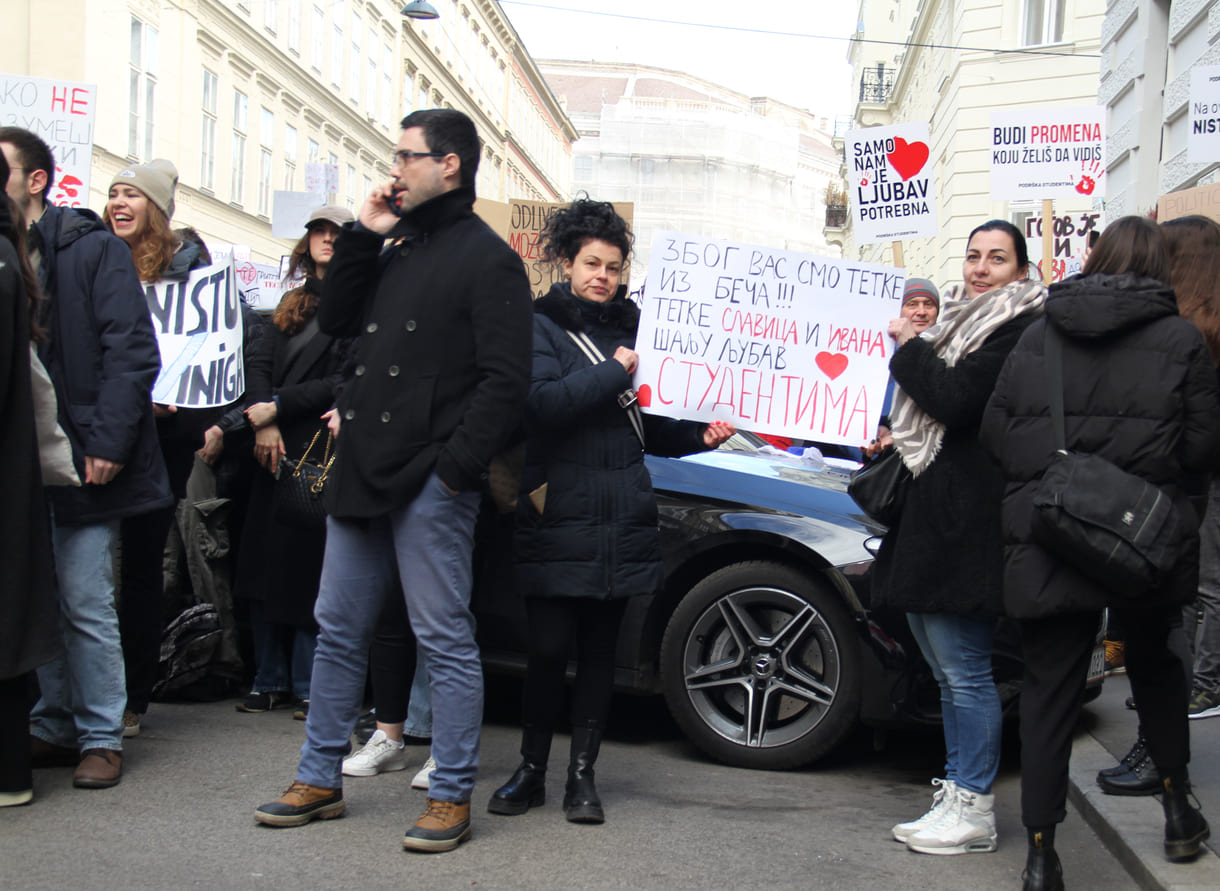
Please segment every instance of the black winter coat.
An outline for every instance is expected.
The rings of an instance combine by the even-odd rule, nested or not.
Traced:
[[[982,616],[1002,613],[1002,558],[999,515],[1004,483],[997,467],[978,441],[978,426],[1002,365],[1032,317],[1022,315],[999,328],[976,350],[949,367],[926,340],[914,337],[893,353],[890,365],[892,376],[921,409],[947,426],[941,450],[929,468],[909,483],[901,520],[887,532],[875,562],[872,605],[922,613],[943,613]]]
[[[311,462],[322,463],[328,435],[320,416],[332,406],[352,342],[317,331],[288,362],[291,338],[271,324],[247,363],[247,398],[250,404],[278,399],[277,422],[288,458],[299,461],[317,433],[318,438],[309,456]],[[282,525],[274,517],[274,479],[261,467],[255,470],[249,506],[244,524],[236,596],[264,601],[264,618],[271,622],[311,627],[313,607],[317,595],[325,540],[325,530],[303,530]]]
[[[514,558],[519,589],[531,596],[609,599],[654,593],[661,586],[662,574],[657,507],[640,440],[616,397],[631,386],[631,377],[613,355],[618,346],[634,348],[640,310],[624,297],[625,287],[607,305],[575,297],[566,283],[556,285],[535,303],[533,369],[526,415],[529,438],[515,525]],[[671,457],[707,449],[702,437],[707,425],[643,414],[648,452]],[[593,366],[566,331],[585,331],[607,359]],[[541,513],[529,495],[546,485]]]
[[[171,504],[173,500],[154,425],[151,392],[160,368],[160,356],[145,297],[127,244],[109,232],[92,212],[48,205],[42,218],[35,224],[42,250],[38,281],[46,298],[43,325],[50,335],[38,351],[55,386],[59,407],[59,421],[72,444],[74,463],[83,482],[85,456],[95,456],[125,465],[106,486],[54,487],[52,497],[57,524],[78,525],[141,514]]]
[[[492,458],[504,449],[519,425],[529,385],[531,293],[522,259],[473,212],[474,190],[463,186],[416,206],[389,235],[407,240],[382,252],[385,238],[356,224],[347,224],[337,241],[324,283],[318,318],[323,331],[339,337],[359,336],[353,377],[345,383],[338,400],[342,421],[337,457],[326,491],[326,506],[330,515],[347,518],[378,517],[409,504],[434,470],[449,488],[460,492],[480,487]]]
[[[1075,277],[1051,286],[1045,319],[1030,327],[1006,363],[987,409],[981,435],[984,444],[999,461],[1007,481],[1003,505],[1005,606],[1010,616],[1026,618],[1099,610],[1107,604],[1106,591],[1031,541],[1032,494],[1056,447],[1049,407],[1049,384],[1044,355],[1045,325],[1052,324],[1067,337],[1062,356],[1066,436],[1069,449],[1100,455],[1133,474],[1160,486],[1173,497],[1192,532],[1162,603],[1186,602],[1196,596],[1199,542],[1195,530],[1201,513],[1192,506],[1189,496],[1205,498],[1208,475],[1220,465],[1220,394],[1209,353],[1199,330],[1178,315],[1174,292],[1161,282],[1127,275]]]

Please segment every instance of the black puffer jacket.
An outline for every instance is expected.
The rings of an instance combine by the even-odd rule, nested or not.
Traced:
[[[609,599],[654,593],[662,580],[657,509],[641,443],[616,396],[631,386],[631,378],[613,355],[618,346],[634,347],[639,309],[624,297],[624,288],[606,305],[575,297],[567,284],[557,284],[535,303],[533,372],[527,407],[528,445],[517,512],[514,551],[519,588],[533,596],[574,597]],[[702,424],[645,414],[643,418],[649,453],[674,456],[705,450]],[[607,359],[593,366],[566,331],[585,331]],[[541,514],[529,495],[546,486]]]
[[[1170,493],[1185,517],[1198,520],[1189,496],[1205,495],[1208,475],[1220,464],[1220,393],[1208,351],[1199,330],[1179,316],[1173,291],[1161,282],[1129,275],[1074,277],[1052,287],[1045,320],[1030,327],[1006,363],[986,412],[980,439],[1000,463],[1007,481],[1003,506],[1005,608],[1011,616],[1025,618],[1098,610],[1106,605],[1106,591],[1031,542],[1032,493],[1055,449],[1049,405],[1049,384],[1044,355],[1045,326],[1052,323],[1067,337],[1062,357],[1067,445],[1070,449],[1097,454]],[[1183,602],[1195,596],[1198,570],[1198,538],[1190,521],[1191,535],[1162,603]]]

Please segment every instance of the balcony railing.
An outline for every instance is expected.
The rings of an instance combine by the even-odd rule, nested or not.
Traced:
[[[843,228],[847,220],[847,213],[848,209],[846,205],[827,205],[825,215],[825,228]]]
[[[895,69],[887,69],[884,63],[878,63],[875,67],[871,66],[863,70],[860,85],[860,92],[859,103],[882,104],[888,101],[893,90]]]

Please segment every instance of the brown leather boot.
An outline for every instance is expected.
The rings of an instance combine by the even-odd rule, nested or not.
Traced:
[[[92,748],[84,751],[73,777],[73,785],[78,788],[106,788],[115,786],[120,782],[122,766],[122,752],[99,748]]]
[[[257,822],[276,827],[293,827],[303,825],[314,819],[329,819],[343,816],[345,811],[342,790],[315,786],[299,781],[294,781],[289,788],[276,800],[262,805],[255,810],[255,818]]]
[[[405,834],[403,841],[403,849],[431,853],[451,851],[471,836],[469,801],[458,803],[428,798],[426,811]]]

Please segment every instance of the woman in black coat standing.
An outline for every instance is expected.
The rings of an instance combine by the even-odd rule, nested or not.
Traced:
[[[1180,661],[1167,646],[1171,617],[1196,593],[1199,549],[1197,531],[1209,475],[1220,461],[1220,394],[1208,349],[1199,330],[1178,314],[1161,232],[1150,220],[1127,216],[1108,226],[1093,250],[1082,274],[1052,286],[1045,321],[1030,327],[1005,365],[986,413],[981,440],[1000,462],[1007,482],[1003,506],[1006,610],[1021,622],[1025,670],[1020,701],[1022,753],[1022,815],[1029,837],[1026,889],[1063,888],[1062,870],[1053,845],[1056,825],[1064,820],[1072,733],[1081,705],[1093,641],[1103,607],[1116,608],[1126,632],[1126,667],[1150,753],[1162,779],[1166,820],[1165,851],[1171,861],[1195,857],[1208,833],[1207,821],[1187,802],[1189,747],[1186,681]],[[1187,536],[1170,582],[1146,599],[1146,606],[1119,605],[1102,584],[1061,561],[1032,539],[1033,493],[1056,449],[1049,403],[1045,340],[1051,327],[1060,335],[1066,448],[1096,455],[1159,487],[1172,498]]]
[[[257,667],[251,692],[235,708],[250,714],[293,705],[295,718],[306,718],[317,629],[312,616],[321,572],[325,528],[297,528],[280,522],[274,511],[275,476],[284,456],[299,462],[308,448],[310,463],[323,464],[329,434],[321,415],[332,407],[350,343],[320,332],[316,315],[320,297],[320,281],[325,274],[341,224],[352,219],[351,213],[342,207],[328,206],[315,210],[290,258],[288,278],[304,273],[305,282],[284,296],[275,310],[270,328],[247,363],[247,416],[255,432],[254,456],[265,472],[256,472],[243,533],[235,594],[249,601]]]
[[[948,290],[936,325],[917,336],[910,319],[894,319],[889,329],[897,344],[889,369],[898,386],[890,419],[894,444],[911,473],[901,517],[885,536],[874,569],[873,606],[905,610],[911,630],[940,687],[946,754],[945,776],[937,780],[932,809],[918,819],[893,826],[892,836],[918,853],[953,854],[995,851],[997,842],[991,789],[1000,758],[1001,707],[991,668],[995,622],[1002,611],[1000,517],[1003,478],[978,442],[978,425],[1001,367],[1026,326],[1040,313],[1047,289],[1030,279],[1025,237],[1009,222],[992,220],[976,228],[969,237],[963,268],[963,287]]]
[[[488,803],[491,813],[515,815],[543,803],[545,772],[568,659],[575,641],[578,665],[573,696],[571,756],[563,808],[569,822],[602,823],[605,817],[594,783],[594,770],[612,690],[618,631],[628,597],[654,593],[662,582],[657,508],[643,453],[673,456],[714,448],[734,433],[733,425],[716,421],[708,425],[641,414],[634,404],[630,378],[639,360],[634,347],[640,312],[619,282],[632,242],[631,230],[610,204],[582,199],[553,215],[543,234],[543,257],[560,265],[567,279],[535,302],[533,375],[527,406],[527,451],[516,515],[514,554],[518,589],[524,592],[530,632],[530,649],[523,707],[522,765]]]

